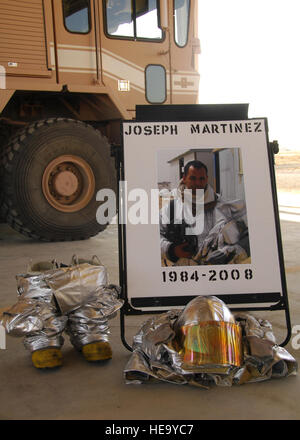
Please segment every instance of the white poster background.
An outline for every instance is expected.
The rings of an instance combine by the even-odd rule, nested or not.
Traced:
[[[128,194],[132,189],[141,188],[147,192],[149,199],[148,224],[131,224],[127,221],[126,230],[127,287],[128,300],[136,298],[238,294],[252,294],[282,292],[282,287],[270,174],[264,118],[243,121],[142,123],[138,122],[124,122],[123,127],[124,151],[124,169]],[[242,159],[251,255],[251,264],[238,264],[161,267],[161,259],[159,224],[151,224],[150,201],[151,189],[157,189],[157,151],[174,150],[178,148],[178,155],[184,150],[215,148],[240,148]],[[177,281],[173,282],[168,279],[164,282],[163,272],[167,274],[171,271],[177,271]],[[182,282],[179,274],[185,270],[189,275],[188,281]],[[232,279],[231,272],[236,268],[239,272],[239,279]],[[221,270],[226,270],[229,275],[226,280],[220,278]],[[198,281],[190,277],[197,269]],[[235,130],[236,123],[242,129],[242,133]],[[134,204],[134,202],[128,202],[128,208]],[[217,273],[213,278],[213,270]],[[247,268],[252,271],[246,273]]]

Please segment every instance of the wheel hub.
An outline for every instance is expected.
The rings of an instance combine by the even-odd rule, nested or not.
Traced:
[[[67,197],[72,195],[77,191],[78,187],[78,181],[74,172],[66,171],[64,172],[60,172],[56,177],[54,181],[54,186],[55,190],[57,193]]]
[[[75,212],[85,207],[90,201],[95,191],[95,178],[92,170],[85,160],[77,156],[67,155],[60,156],[49,163],[45,170],[43,175],[42,186],[44,195],[49,203],[58,210],[64,212]]]

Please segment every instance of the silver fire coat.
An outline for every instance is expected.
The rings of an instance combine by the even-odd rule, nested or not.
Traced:
[[[161,210],[160,215],[160,241],[162,265],[186,266],[190,265],[211,264],[225,264],[229,262],[241,263],[248,258],[250,253],[248,237],[246,205],[244,200],[237,200],[225,202],[215,193],[209,184],[205,191],[203,199],[190,198],[189,194],[185,194],[185,186],[181,183],[175,193],[174,200],[174,218],[170,212],[170,203],[166,203]],[[196,221],[191,210],[192,204],[199,205],[199,211],[203,210],[204,203],[203,222],[203,228],[202,232],[196,235],[197,244],[192,258],[181,258],[177,259],[171,255],[171,247],[174,243],[171,238],[172,224],[181,224],[183,218],[187,226],[195,227]],[[189,238],[185,236],[181,238],[181,243]],[[176,244],[180,243],[180,237]]]
[[[124,370],[124,376],[127,384],[140,384],[154,381],[165,381],[170,383],[195,385],[204,388],[208,388],[213,384],[224,386],[229,386],[251,382],[263,381],[275,377],[284,377],[296,373],[298,366],[296,360],[289,354],[287,350],[277,344],[269,321],[258,319],[247,313],[238,313],[234,315],[234,320],[242,329],[242,362],[239,366],[231,364],[204,364],[186,365],[181,347],[177,343],[178,328],[194,324],[193,317],[202,315],[202,319],[217,322],[228,319],[228,313],[226,309],[219,306],[220,302],[215,296],[196,298],[199,313],[193,314],[178,310],[170,311],[150,318],[143,324],[133,340],[133,352]],[[207,299],[212,302],[219,302],[214,314],[207,314],[207,307],[203,307],[202,299]]]

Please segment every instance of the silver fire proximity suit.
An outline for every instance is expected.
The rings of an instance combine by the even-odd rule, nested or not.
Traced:
[[[225,264],[231,262],[241,262],[247,259],[250,255],[250,250],[247,223],[246,206],[244,200],[236,200],[228,202],[223,202],[219,195],[215,193],[211,186],[207,185],[203,198],[197,199],[193,196],[189,204],[202,204],[202,211],[204,205],[203,220],[203,228],[199,234],[195,235],[186,235],[184,232],[186,227],[194,227],[196,222],[196,217],[185,207],[186,193],[184,193],[185,187],[181,182],[172,200],[163,206],[160,213],[160,240],[162,265],[186,266],[190,265],[209,264]],[[187,246],[193,246],[193,254],[192,258],[177,258],[174,252],[174,247],[179,244],[184,242],[191,243],[193,240],[193,244],[187,244]],[[173,202],[173,211],[170,209]],[[184,222],[180,222],[183,218]],[[181,227],[177,226],[181,223]]]

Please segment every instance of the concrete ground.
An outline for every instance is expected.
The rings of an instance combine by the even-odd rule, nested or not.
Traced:
[[[111,341],[113,349],[113,359],[102,365],[88,363],[74,350],[66,337],[63,349],[64,366],[54,371],[38,371],[32,366],[29,353],[24,349],[21,339],[6,337],[6,350],[0,350],[0,419],[5,420],[49,420],[74,419],[119,420],[195,420],[220,419],[224,420],[261,419],[300,419],[300,375],[231,387],[213,387],[209,390],[164,383],[141,385],[126,385],[123,376],[123,370],[131,354],[123,345],[120,338],[119,316],[111,321]],[[0,310],[16,302],[15,274],[24,272],[29,261],[48,260],[54,257],[68,263],[73,254],[87,257],[97,254],[107,268],[112,282],[118,284],[118,250],[117,227],[112,225],[99,235],[87,241],[64,243],[45,243],[35,242],[18,234],[5,224],[0,224]],[[288,166],[285,162],[276,165],[281,226],[292,326],[300,325],[300,192],[300,185],[295,184],[300,175],[299,163]],[[269,319],[280,344],[286,336],[284,312],[268,312],[252,313]],[[139,317],[126,317],[126,339],[130,343],[140,324],[150,316],[146,315]],[[300,362],[300,351],[292,338],[285,348]]]

